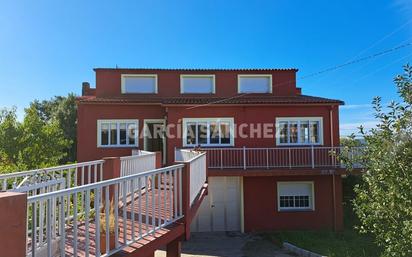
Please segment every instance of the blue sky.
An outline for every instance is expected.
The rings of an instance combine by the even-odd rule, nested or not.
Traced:
[[[369,127],[374,124],[370,103],[374,96],[381,95],[385,103],[398,98],[392,81],[394,76],[402,71],[401,66],[412,61],[412,47],[407,47],[392,53],[331,72],[304,79],[300,78],[318,71],[407,43],[412,42],[412,3],[408,0],[378,1],[215,1],[1,1],[0,9],[0,107],[17,106],[20,117],[28,103],[35,99],[47,99],[55,95],[64,95],[70,92],[80,94],[82,80],[95,83],[93,67],[139,67],[182,68],[186,67],[203,68],[277,68],[292,67],[299,68],[298,84],[306,94],[334,98],[344,100],[348,106],[341,108],[341,134],[350,134],[360,123]]]

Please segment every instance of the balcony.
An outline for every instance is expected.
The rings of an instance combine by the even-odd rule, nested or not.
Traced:
[[[207,163],[209,169],[239,169],[243,170],[256,169],[306,169],[345,168],[343,164],[340,160],[340,156],[343,152],[343,147],[327,147],[310,146],[306,147],[287,147],[265,148],[249,148],[245,147],[239,148],[205,148],[201,150],[207,152]],[[354,148],[349,152],[344,153],[351,158],[360,155],[361,148]]]
[[[19,224],[27,224],[26,227],[13,227],[12,230],[23,230],[26,237],[13,239],[17,242],[21,242],[22,253],[26,256],[38,257],[49,256],[124,256],[131,254],[149,253],[184,236],[188,239],[191,219],[195,214],[206,192],[206,153],[196,153],[187,158],[180,159],[175,165],[161,168],[155,166],[161,159],[154,153],[141,151],[136,155],[121,157],[113,157],[95,161],[0,175],[0,180],[5,190],[15,193],[24,193],[27,210]],[[0,225],[5,227],[9,221],[0,218]],[[11,201],[0,202],[1,205]],[[9,207],[6,211],[11,211]]]

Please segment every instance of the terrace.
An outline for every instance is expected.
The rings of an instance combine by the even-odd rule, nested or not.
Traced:
[[[305,174],[312,172],[338,170],[342,171],[346,168],[341,160],[342,155],[350,159],[353,159],[361,154],[362,147],[350,148],[350,152],[341,147],[305,146],[300,147],[285,147],[263,148],[251,148],[247,147],[235,148],[204,148],[200,150],[207,152],[207,164],[210,172],[214,175],[233,173],[245,174],[248,171],[266,171],[266,173],[273,171],[279,172],[283,171],[287,173],[292,172],[295,174],[301,171]],[[361,166],[355,165],[356,169]]]
[[[20,218],[20,222],[26,226],[10,227],[11,234],[3,234],[4,240],[13,240],[23,255],[36,257],[43,256],[125,256],[136,253],[140,256],[153,256],[153,252],[160,247],[167,246],[171,254],[178,254],[180,241],[190,236],[190,223],[207,192],[206,173],[206,153],[182,151],[176,159],[176,164],[166,167],[159,167],[160,155],[139,150],[135,155],[124,157],[115,157],[89,162],[79,163],[49,168],[0,175],[0,181],[5,192],[0,199],[0,207],[10,202],[19,210],[13,219]],[[0,224],[6,230],[9,220],[0,217]],[[18,235],[15,230],[24,231],[23,236],[11,238],[9,235]],[[24,201],[9,201],[14,197],[22,199]],[[18,215],[24,207],[23,215]]]

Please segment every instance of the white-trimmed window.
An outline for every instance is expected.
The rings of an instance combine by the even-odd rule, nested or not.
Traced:
[[[122,93],[141,94],[153,94],[157,93],[158,89],[157,88],[157,75],[155,74],[122,74],[121,77],[121,85]]]
[[[138,120],[128,120],[98,120],[97,124],[98,142],[98,147],[134,147],[138,146]]]
[[[238,75],[238,93],[272,93],[272,75],[260,74],[255,75],[251,75],[247,74],[249,75]]]
[[[278,204],[278,211],[299,210],[314,210],[314,183],[311,181],[301,181],[297,182],[277,182]]]
[[[183,118],[183,146],[232,146],[234,145],[234,118]]]
[[[203,94],[210,94],[215,93],[215,75],[181,75],[180,77],[181,89],[181,93]]]
[[[318,145],[323,144],[323,126],[322,117],[289,117],[285,118],[276,118],[276,141],[277,145]]]

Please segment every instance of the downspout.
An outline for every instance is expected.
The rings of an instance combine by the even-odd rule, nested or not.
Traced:
[[[335,176],[333,171],[331,175],[332,177],[332,185],[333,197],[332,201],[333,205],[333,225],[334,231],[337,231],[337,220],[336,201],[336,189]],[[331,147],[334,147],[334,141],[333,128],[334,130],[333,123],[333,107],[335,106],[331,106],[330,113],[330,137]]]

